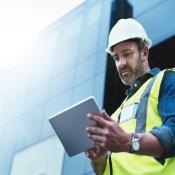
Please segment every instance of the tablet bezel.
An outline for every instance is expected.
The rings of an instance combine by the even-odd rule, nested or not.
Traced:
[[[93,121],[87,118],[87,114],[90,113],[100,113],[100,108],[95,99],[93,96],[91,96],[71,106],[60,112],[49,117],[49,120],[53,128],[63,145],[66,151],[69,156],[73,156],[80,153],[85,151],[86,150],[94,147],[93,141],[92,140],[88,138],[87,133],[84,129],[88,126],[95,125],[97,124]]]

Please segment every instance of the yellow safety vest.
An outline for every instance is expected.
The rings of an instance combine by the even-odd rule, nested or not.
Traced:
[[[165,71],[175,71],[175,69],[167,69],[160,72],[154,77],[147,80],[138,90],[133,96],[123,102],[123,103],[112,116],[113,119],[117,121],[120,114],[120,117],[123,111],[127,115],[129,115],[128,110],[132,109],[131,113],[135,116],[129,117],[122,121],[122,116],[120,125],[125,131],[129,133],[140,132],[148,132],[155,126],[160,126],[162,123],[159,112],[158,107],[158,102],[160,87]],[[112,153],[111,157],[112,159],[112,163],[113,175],[175,175],[175,158],[166,159],[164,166],[158,162],[154,157],[148,156],[139,155],[120,152],[122,153]],[[110,175],[109,159],[108,158],[106,167],[103,175]],[[135,117],[139,112],[137,111],[141,111],[140,116]],[[145,111],[145,117],[142,116],[144,109]],[[136,105],[137,109],[134,113],[135,107]],[[139,120],[142,121],[139,124]]]

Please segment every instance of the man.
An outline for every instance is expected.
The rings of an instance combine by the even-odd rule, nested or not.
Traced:
[[[112,29],[110,33],[108,47],[106,50],[114,59],[119,76],[123,83],[130,86],[130,88],[127,92],[127,97],[121,105],[111,117],[104,111],[100,114],[88,114],[87,117],[92,120],[96,121],[97,126],[90,126],[86,128],[88,135],[95,143],[95,148],[86,151],[86,155],[91,159],[93,169],[97,175],[107,174],[122,175],[174,175],[175,160],[174,155],[175,157],[175,69],[168,69],[161,72],[158,68],[150,69],[148,61],[149,49],[151,45],[151,41],[148,37],[143,27],[135,20],[130,18],[128,19],[120,19]]]

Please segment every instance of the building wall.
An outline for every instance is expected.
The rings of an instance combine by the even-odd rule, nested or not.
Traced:
[[[60,174],[64,175],[75,174],[92,174],[92,169],[89,161],[83,153],[71,158],[67,156],[61,144],[55,134],[48,120],[49,116],[91,95],[95,96],[98,103],[102,108],[105,75],[106,57],[104,50],[106,46],[110,20],[111,1],[102,0],[100,1],[88,0],[44,30],[35,38],[19,56],[19,62],[13,69],[6,72],[0,78],[2,84],[1,88],[4,93],[0,93],[3,108],[0,108],[0,138],[1,142],[0,147],[0,174],[7,175],[24,175],[33,174],[43,175],[50,174]]]
[[[134,11],[133,17],[135,18],[142,23],[151,39],[153,43],[153,45],[155,45],[165,40],[170,37],[174,36],[175,34],[175,23],[173,22],[175,17],[174,9],[175,3],[175,1],[173,0],[156,0],[152,1],[144,0],[127,0],[132,4],[133,8],[133,13]]]

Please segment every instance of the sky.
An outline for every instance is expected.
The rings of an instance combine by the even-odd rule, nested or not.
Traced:
[[[51,24],[59,18],[77,6],[85,0],[0,0],[0,69],[11,69],[15,64],[17,59],[15,58],[25,45],[27,43],[39,32],[44,28]]]

